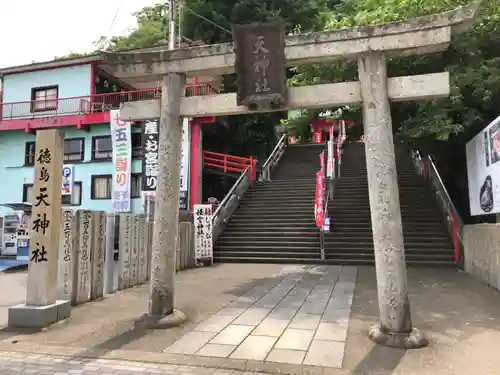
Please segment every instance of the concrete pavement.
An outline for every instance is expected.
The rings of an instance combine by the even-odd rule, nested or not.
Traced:
[[[0,272],[0,328],[8,324],[8,307],[15,305],[20,304],[25,302],[26,292],[26,282],[27,272],[6,273]]]

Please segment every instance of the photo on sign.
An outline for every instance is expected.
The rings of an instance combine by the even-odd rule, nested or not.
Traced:
[[[469,190],[469,201],[470,211],[472,216],[500,213],[500,116],[493,121],[470,141],[466,144],[468,186]]]
[[[489,130],[489,138],[491,153],[491,164],[494,164],[500,161],[500,123],[495,123]]]

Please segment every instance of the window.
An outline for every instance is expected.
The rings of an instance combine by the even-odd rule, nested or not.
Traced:
[[[92,138],[92,160],[108,160],[112,159],[112,150],[113,152],[111,136],[97,136]],[[132,157],[134,158],[141,157],[142,153],[142,140],[141,133],[132,133],[131,140]]]
[[[67,162],[84,161],[84,138],[76,138],[74,139],[69,139],[64,141],[64,161]],[[26,142],[25,149],[25,165],[34,165],[35,160],[36,148],[35,142]]]
[[[92,160],[108,160],[112,159],[112,145],[111,136],[98,136],[92,138]]]
[[[61,195],[61,202],[63,206],[80,206],[82,199],[82,181],[74,181],[72,195]],[[33,184],[23,184],[23,203],[32,203],[33,197]]]
[[[141,133],[132,133],[131,139],[132,157],[141,157],[142,153],[142,140]]]
[[[84,161],[84,138],[75,138],[73,139],[68,139],[64,141],[64,161],[71,161],[69,162],[78,161]]]
[[[93,175],[91,182],[91,199],[97,200],[102,199],[111,199],[112,195],[112,175]],[[131,176],[131,198],[140,198],[142,189],[142,175],[139,173],[132,173]]]
[[[48,87],[41,87],[32,89],[32,93],[31,112],[48,111],[57,109],[58,86],[50,86]]]
[[[131,177],[131,198],[139,198],[141,197],[142,183],[142,175],[140,174],[132,174]]]
[[[24,184],[23,187],[23,197],[22,199],[23,203],[32,203],[33,199],[33,184]]]
[[[75,181],[73,185],[72,194],[70,195],[62,195],[62,200],[61,202],[63,206],[79,206],[81,205],[82,197],[82,182],[79,182]]]
[[[25,147],[25,165],[34,165],[35,157],[35,142],[26,142]]]
[[[91,177],[91,199],[97,200],[102,199],[111,199],[112,185],[112,175],[95,175]]]

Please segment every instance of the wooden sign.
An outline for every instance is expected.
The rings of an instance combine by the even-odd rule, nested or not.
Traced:
[[[77,271],[76,294],[75,303],[78,304],[84,303],[90,300],[90,289],[91,267],[91,260],[93,236],[93,219],[91,211],[83,210],[78,210],[79,220],[79,245],[77,263]]]
[[[30,231],[30,250],[27,283],[26,306],[47,306],[55,303],[57,298],[58,259],[59,253],[59,240],[61,228],[61,193],[63,158],[63,135],[55,129],[37,131],[36,142],[33,189],[31,233]]]
[[[118,289],[121,290],[128,288],[130,285],[130,252],[131,220],[132,214],[119,214],[119,265],[120,263],[118,278]]]
[[[237,105],[246,105],[250,110],[267,109],[278,109],[285,106],[288,101],[288,96],[286,84],[285,31],[285,23],[277,22],[275,23],[256,23],[245,25],[232,25],[232,33],[236,58],[235,65],[235,70],[238,76],[238,82]]]
[[[93,300],[98,299],[103,297],[104,279],[104,257],[106,242],[106,213],[102,211],[93,212],[93,241],[91,263],[91,284],[90,299]]]
[[[62,210],[62,218],[61,227],[62,231],[59,242],[59,254],[58,277],[58,299],[63,300],[68,300],[74,302],[75,296],[75,276],[77,260],[77,252],[79,240],[78,231],[78,215],[72,210]]]

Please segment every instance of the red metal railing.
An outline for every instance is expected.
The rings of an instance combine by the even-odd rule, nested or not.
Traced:
[[[93,113],[106,112],[115,109],[119,109],[121,103],[127,102],[157,99],[161,96],[161,88],[154,88],[132,91],[90,95],[84,96],[53,99],[43,101],[26,101],[20,102],[0,103],[0,110],[1,120],[24,119],[32,119],[64,115],[80,115]],[[217,92],[208,84],[197,84],[193,85],[186,85],[185,90],[185,96],[204,95],[209,95]]]
[[[250,167],[250,181],[251,185],[255,180],[256,176],[256,160],[251,156],[247,158],[235,156],[208,151],[203,151],[202,156],[202,161],[203,167],[208,167],[222,170],[225,172],[240,173],[244,172],[247,167]]]

